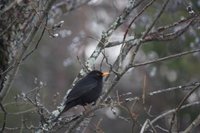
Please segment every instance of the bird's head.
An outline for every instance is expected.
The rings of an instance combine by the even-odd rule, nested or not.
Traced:
[[[88,76],[97,77],[95,78],[100,78],[107,77],[109,74],[109,72],[103,72],[95,70],[91,71],[88,75]]]

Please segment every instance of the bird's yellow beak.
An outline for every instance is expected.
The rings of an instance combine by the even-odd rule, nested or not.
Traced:
[[[102,77],[107,77],[109,74],[109,72],[102,72]]]

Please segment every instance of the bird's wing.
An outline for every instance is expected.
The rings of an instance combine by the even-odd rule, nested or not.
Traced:
[[[67,97],[67,102],[70,102],[80,97],[86,93],[90,91],[97,86],[97,82],[96,80],[92,78],[88,79],[89,78],[84,78],[79,81],[77,83],[69,93]]]

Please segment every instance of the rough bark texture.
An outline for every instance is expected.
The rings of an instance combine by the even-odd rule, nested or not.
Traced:
[[[35,1],[27,1],[29,0],[19,1],[4,0],[0,2],[0,74],[1,72],[0,79],[0,92],[2,89],[5,81],[6,81],[8,69],[11,68],[13,60],[14,60],[15,56],[20,50],[23,45],[23,41],[27,36],[30,31],[31,27],[33,26],[32,23],[35,13],[34,8],[32,7],[37,7],[38,4],[39,6],[39,2]]]
[[[12,40],[13,40],[12,31],[12,29],[14,33],[14,28],[12,28],[12,22],[14,21],[15,17],[14,18],[15,13],[13,13],[13,9],[11,9],[7,11],[7,6],[12,2],[4,0],[6,1],[1,1],[0,6],[1,10],[0,15],[0,74],[1,72],[0,79],[0,92],[3,87],[3,84],[5,80],[6,74],[3,74],[4,70],[5,72],[8,67],[9,63],[9,61],[11,60],[10,56],[12,54],[8,52],[11,51],[12,51],[11,46],[13,45]]]
[[[8,53],[8,49],[5,44],[3,39],[1,37],[0,40],[0,73],[1,73],[6,70],[6,69],[8,66],[8,62],[9,58],[8,60],[9,54]],[[2,87],[3,89],[3,83],[5,79],[5,76],[4,75],[0,75],[0,91]]]

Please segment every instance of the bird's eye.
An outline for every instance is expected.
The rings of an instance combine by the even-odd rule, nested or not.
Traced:
[[[101,76],[101,74],[99,73],[97,73],[97,76]]]

